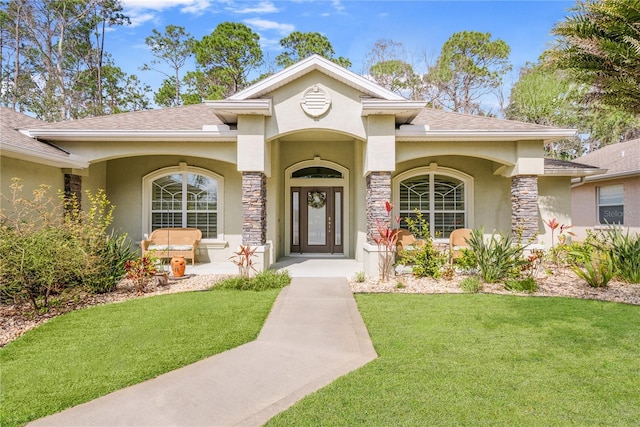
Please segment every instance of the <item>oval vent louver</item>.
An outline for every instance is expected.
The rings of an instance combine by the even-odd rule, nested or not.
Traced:
[[[318,117],[326,113],[331,105],[331,101],[327,93],[317,85],[315,85],[308,89],[303,93],[301,101],[301,106],[305,113],[313,117]]]

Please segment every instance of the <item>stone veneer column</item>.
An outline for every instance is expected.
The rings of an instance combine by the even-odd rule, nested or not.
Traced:
[[[64,190],[65,198],[69,201],[74,195],[77,202],[78,209],[81,207],[82,195],[82,177],[78,175],[65,173],[64,176]]]
[[[385,222],[388,221],[388,215],[385,209],[384,202],[391,201],[391,172],[383,172],[373,171],[368,174],[366,178],[366,205],[367,227],[367,241],[371,244],[375,244],[373,237],[377,235],[377,221]]]
[[[242,172],[242,237],[243,245],[259,246],[266,244],[266,177],[264,173],[260,172]]]
[[[512,234],[515,238],[521,228],[522,231],[522,243],[525,244],[537,235],[539,230],[538,221],[538,177],[535,175],[519,175],[511,177],[511,181],[512,227]]]

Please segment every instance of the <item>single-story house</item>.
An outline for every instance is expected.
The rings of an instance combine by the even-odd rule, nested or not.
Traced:
[[[575,232],[578,239],[586,238],[586,229],[595,230],[607,227],[610,224],[618,224],[626,228],[632,233],[640,233],[640,138],[606,146],[576,159],[576,162],[595,166],[607,170],[602,174],[582,177],[574,180],[571,192],[572,204],[572,218]]]
[[[566,224],[571,222],[571,179],[587,176],[597,168],[545,160],[544,145],[575,134],[574,130],[448,112],[425,107],[425,102],[407,100],[367,79],[318,56],[311,56],[229,97],[196,105],[136,112],[49,124],[24,117],[9,124],[17,140],[2,145],[2,189],[5,193],[11,176],[22,176],[33,186],[43,182],[65,187],[69,191],[105,189],[110,200],[116,205],[114,226],[138,242],[155,229],[165,227],[198,227],[204,234],[198,255],[198,262],[227,260],[241,243],[259,247],[259,263],[264,269],[280,257],[319,255],[354,258],[364,263],[367,274],[377,275],[377,222],[388,220],[383,201],[394,203],[394,215],[409,216],[417,209],[425,215],[433,237],[446,241],[452,229],[484,227],[486,233],[521,231],[525,239],[533,238],[548,246],[551,237],[543,222],[553,217]]]

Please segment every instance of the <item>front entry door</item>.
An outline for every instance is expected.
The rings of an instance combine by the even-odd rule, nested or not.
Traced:
[[[291,187],[292,222],[291,239],[291,253],[343,253],[343,187]]]

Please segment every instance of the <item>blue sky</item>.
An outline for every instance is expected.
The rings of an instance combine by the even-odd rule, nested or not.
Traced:
[[[390,39],[403,44],[411,63],[425,54],[433,60],[438,56],[441,46],[453,33],[465,30],[487,32],[507,42],[511,48],[511,62],[516,70],[528,61],[535,61],[552,40],[550,31],[554,24],[568,16],[576,1],[551,0],[519,1],[451,0],[447,1],[425,0],[402,1],[348,0],[256,0],[122,0],[126,14],[132,19],[132,25],[115,29],[107,35],[107,51],[112,54],[117,64],[129,73],[136,74],[155,89],[164,78],[158,73],[140,71],[139,67],[153,59],[144,42],[154,28],[161,32],[170,24],[182,26],[197,39],[212,32],[219,23],[227,21],[244,23],[260,36],[263,50],[272,59],[280,53],[278,41],[294,31],[318,32],[326,36],[332,44],[337,55],[351,59],[353,72],[363,73],[364,58],[378,39]],[[518,78],[515,71],[506,81],[508,87]]]

